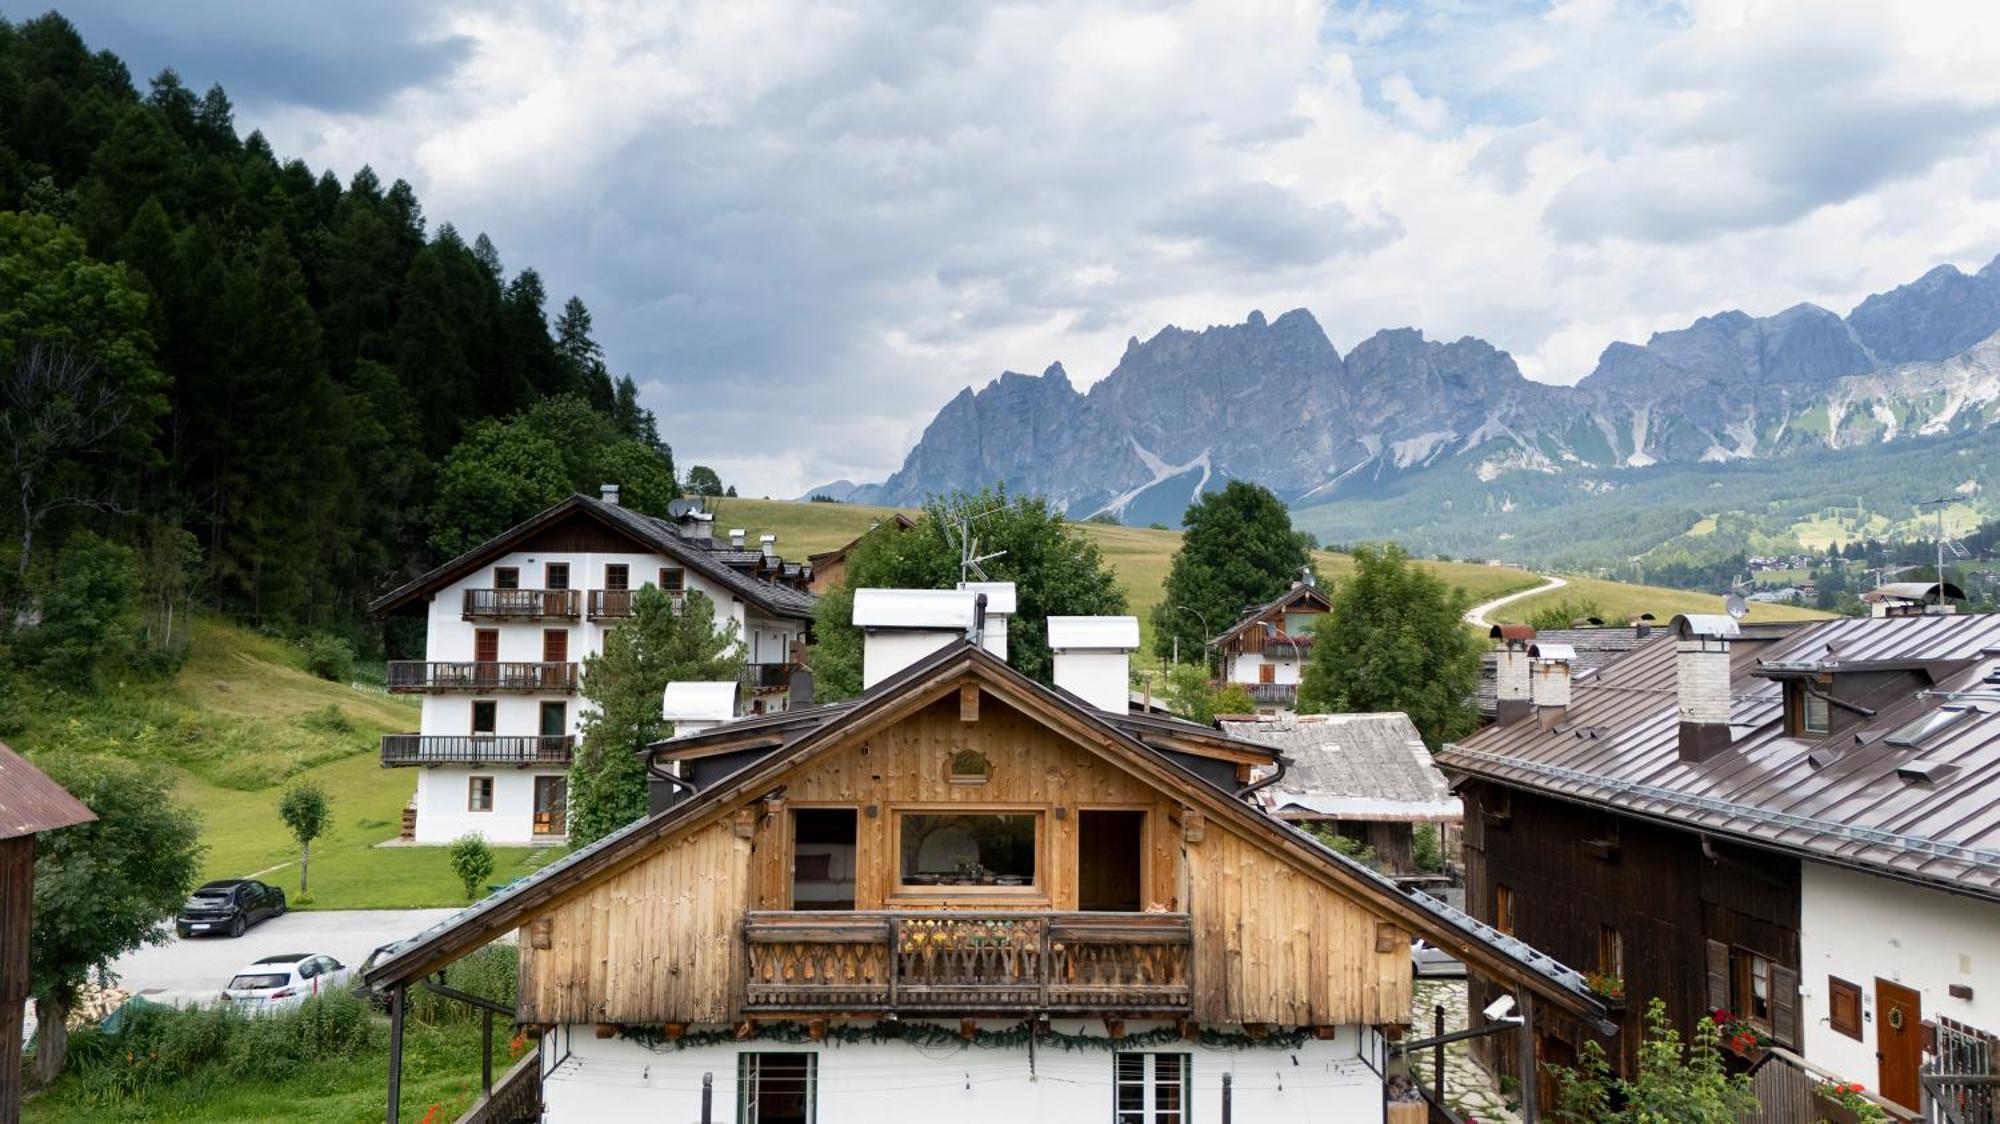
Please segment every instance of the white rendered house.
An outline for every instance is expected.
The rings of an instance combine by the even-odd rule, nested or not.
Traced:
[[[699,590],[713,604],[718,625],[736,625],[747,661],[743,710],[761,713],[786,707],[795,645],[804,641],[814,599],[804,591],[805,571],[778,558],[773,535],[751,549],[740,530],[718,544],[709,529],[709,516],[693,510],[670,522],[621,507],[613,485],[600,498],[572,497],[383,597],[371,607],[379,614],[423,607],[426,621],[425,659],[390,663],[389,690],[422,695],[421,729],[383,737],[382,764],[416,770],[415,795],[405,814],[404,835],[417,843],[440,844],[474,832],[499,845],[555,842],[566,836],[566,776],[587,703],[581,692],[583,660],[601,651],[604,637],[631,613],[634,591],[651,584],[673,595]]]
[[[1260,715],[1290,716],[1296,708],[1297,692],[1306,663],[1310,660],[1316,624],[1332,606],[1325,592],[1309,579],[1294,584],[1286,593],[1268,603],[1250,608],[1234,625],[1210,642],[1221,658],[1223,684],[1245,687],[1255,702]]]

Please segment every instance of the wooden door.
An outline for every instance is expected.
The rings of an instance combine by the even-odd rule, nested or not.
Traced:
[[[533,832],[538,835],[560,835],[566,833],[566,778],[562,776],[542,776],[535,779]]]
[[[499,631],[495,629],[477,629],[475,633],[475,644],[474,661],[481,663],[493,663],[499,660]]]
[[[569,635],[567,629],[549,629],[544,631],[542,660],[546,663],[562,663],[568,661],[568,643]]]
[[[1921,995],[1915,990],[1878,978],[1876,982],[1876,1020],[1879,1073],[1878,1089],[1884,1097],[1913,1110],[1919,1107],[1918,1078],[1922,1052]]]

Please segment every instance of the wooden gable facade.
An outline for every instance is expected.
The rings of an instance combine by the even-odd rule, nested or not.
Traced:
[[[1409,925],[1267,830],[1254,830],[1225,812],[1233,797],[1084,720],[1047,693],[1025,689],[975,655],[903,693],[898,706],[830,729],[820,743],[758,774],[602,876],[575,885],[522,927],[519,1020],[535,1024],[732,1024],[749,1017],[870,1016],[927,1002],[909,983],[944,955],[1019,957],[999,973],[1016,988],[939,990],[933,998],[956,1013],[1054,1008],[1103,1016],[1172,1014],[1211,1024],[1339,1025],[1404,1023],[1410,1018]],[[1002,815],[1033,820],[1033,873],[991,885],[911,884],[902,865],[911,816]],[[834,910],[799,898],[798,826],[817,812],[853,825],[851,897]],[[1092,817],[1108,812],[1122,825],[1114,846],[1090,836]]]

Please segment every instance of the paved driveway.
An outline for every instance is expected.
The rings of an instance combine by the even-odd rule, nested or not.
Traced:
[[[198,936],[144,948],[120,958],[114,966],[120,988],[155,1001],[173,1003],[214,999],[230,976],[259,957],[284,953],[319,953],[331,955],[350,968],[358,968],[374,948],[411,936],[455,911],[446,909],[418,910],[318,911],[292,912],[254,926],[241,938]]]

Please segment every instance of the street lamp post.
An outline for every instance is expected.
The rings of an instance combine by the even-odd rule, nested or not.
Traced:
[[[1214,636],[1203,613],[1188,606],[1175,604],[1171,607],[1175,610],[1190,613],[1196,616],[1202,627],[1204,640],[1204,650],[1206,647],[1206,640]],[[1176,631],[1174,638],[1174,663],[1178,665],[1178,632]],[[1204,655],[1204,666],[1208,663]]]

